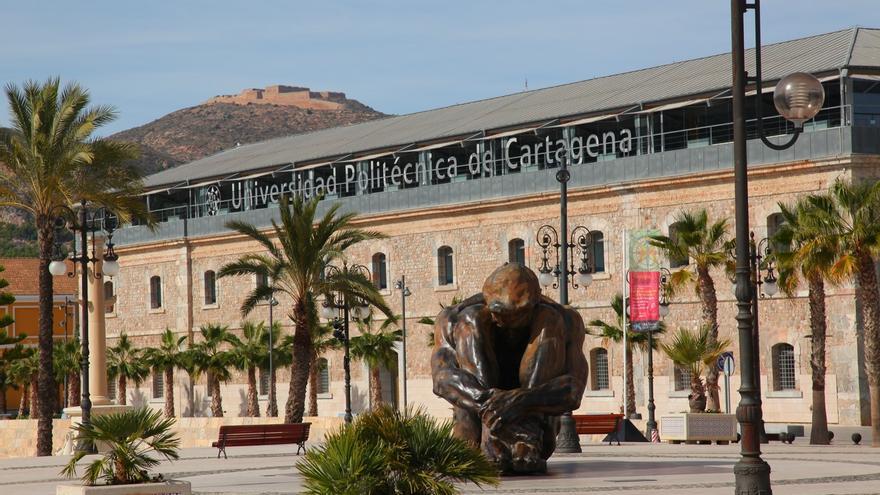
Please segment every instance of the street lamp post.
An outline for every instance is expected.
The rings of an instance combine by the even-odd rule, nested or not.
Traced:
[[[274,350],[273,335],[274,330],[273,307],[279,304],[277,300],[274,296],[270,296],[268,300],[269,325],[268,334],[268,369],[270,384],[268,394],[269,409],[266,416],[273,417],[277,416],[277,408],[276,387],[273,379],[274,375],[274,369],[273,354]]]
[[[407,368],[406,341],[407,337],[406,320],[406,301],[408,297],[412,295],[410,290],[406,283],[405,275],[401,275],[401,278],[395,283],[395,288],[401,291],[402,321],[402,355],[403,365],[402,376],[403,380],[402,397],[403,401],[402,410],[406,412],[407,402]]]
[[[89,331],[88,298],[89,262],[96,266],[91,276],[99,280],[103,275],[114,276],[119,272],[118,258],[113,249],[112,236],[117,226],[116,217],[103,207],[89,213],[87,201],[81,200],[78,212],[66,206],[59,207],[56,219],[56,232],[53,259],[48,268],[53,276],[67,275],[72,278],[76,276],[78,271],[82,273],[80,290],[82,301],[82,328],[80,333],[82,350],[81,373],[81,393],[82,426],[88,427],[91,423],[91,411],[92,405],[90,396],[89,373],[90,346]],[[66,226],[71,231],[80,232],[81,253],[77,253],[75,242],[69,259],[74,262],[74,270],[69,272],[61,254],[60,230]],[[107,235],[106,251],[101,259],[97,257],[95,236],[99,231]],[[95,452],[95,445],[79,444],[76,449],[88,452]],[[92,249],[90,255],[88,248],[88,235],[92,232]],[[102,274],[96,271],[98,262],[102,262]]]
[[[741,430],[741,457],[734,467],[735,493],[745,495],[768,495],[772,493],[770,482],[770,467],[761,457],[759,431],[762,415],[760,399],[756,385],[757,377],[755,372],[758,349],[753,346],[752,288],[750,284],[748,190],[745,114],[745,91],[747,83],[754,83],[756,91],[756,119],[759,138],[770,148],[779,150],[792,146],[799,136],[804,122],[815,116],[824,101],[824,91],[818,80],[809,74],[795,73],[780,80],[774,91],[774,104],[781,115],[795,124],[795,132],[789,141],[783,144],[772,143],[764,134],[762,116],[761,46],[760,25],[760,0],[731,0],[732,84],[733,111],[736,251],[736,295],[738,311],[736,316],[742,365],[740,393],[741,397],[736,414]],[[755,77],[749,77],[745,68],[744,17],[748,9],[754,9],[755,33]]]
[[[773,297],[778,291],[777,279],[774,272],[775,268],[771,255],[772,251],[769,238],[764,238],[756,242],[754,230],[749,235],[749,255],[750,277],[752,328],[752,348],[756,350],[756,355],[759,355],[760,343],[758,300],[767,297]],[[754,359],[755,388],[757,399],[761,405],[760,359]],[[763,418],[758,425],[758,434],[760,443],[768,443]],[[736,292],[736,278],[731,278],[734,290]],[[735,260],[735,253],[731,253],[731,257]],[[762,269],[766,269],[766,275],[762,274]],[[763,262],[766,257],[766,266]]]
[[[654,330],[648,330],[648,354],[647,358],[648,378],[648,395],[647,406],[648,416],[646,424],[646,437],[653,442],[653,435],[657,428],[657,424],[655,416],[656,406],[654,400],[653,348],[654,344],[653,339]],[[661,268],[660,285],[660,293],[659,310],[661,318],[665,318],[670,312],[669,286],[671,274],[667,268]]]
[[[365,318],[369,315],[370,309],[364,302],[357,300],[350,300],[346,294],[339,294],[327,293],[322,308],[322,316],[326,319],[331,321],[334,329],[333,336],[342,343],[344,348],[344,359],[343,363],[344,373],[345,403],[344,422],[352,423],[351,398],[350,351],[350,343],[349,320],[351,316],[357,319]],[[349,265],[345,261],[341,269],[332,265],[326,265],[324,273],[327,278],[336,273],[359,273],[367,279],[371,278],[368,270],[365,266],[357,264]]]
[[[592,239],[590,230],[583,226],[575,226],[568,234],[567,209],[567,182],[571,178],[567,166],[568,160],[565,156],[556,175],[561,187],[560,231],[549,225],[543,225],[538,229],[536,240],[542,251],[541,265],[539,269],[539,283],[544,287],[552,286],[559,289],[559,303],[564,306],[569,305],[568,292],[569,283],[576,289],[581,286],[585,288],[591,284],[593,267],[592,258]],[[566,453],[580,453],[581,449],[573,418],[570,411],[563,414],[560,419],[560,429],[557,439],[557,452]],[[550,266],[550,249],[554,250],[555,262],[554,267]],[[575,268],[575,257],[579,257],[579,265]]]

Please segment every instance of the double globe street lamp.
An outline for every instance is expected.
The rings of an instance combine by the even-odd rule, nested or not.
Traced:
[[[349,325],[350,317],[359,320],[366,319],[370,314],[370,309],[367,303],[359,299],[349,298],[348,294],[341,294],[330,292],[325,295],[321,310],[321,316],[331,322],[333,329],[333,336],[344,345],[344,356],[343,365],[344,369],[345,411],[344,420],[347,424],[352,422],[351,397],[350,351],[350,338]],[[324,277],[329,278],[337,274],[359,274],[369,279],[370,273],[366,266],[358,264],[349,265],[344,261],[341,269],[333,265],[327,265],[324,270]]]
[[[90,211],[86,201],[82,199],[77,212],[67,206],[59,206],[52,212],[55,217],[55,231],[52,261],[47,268],[53,276],[67,275],[70,279],[82,272],[80,289],[82,325],[81,332],[81,394],[82,425],[87,428],[91,423],[90,370],[90,341],[88,287],[90,277],[99,280],[105,275],[112,277],[119,273],[118,257],[113,248],[112,236],[118,225],[118,218],[103,207]],[[69,272],[61,248],[61,233],[64,228],[80,234],[79,243],[80,249],[78,253],[76,239],[69,258],[74,264],[73,271]],[[100,259],[95,238],[98,233],[106,235],[106,250]],[[76,449],[91,452],[95,452],[95,445],[79,444]],[[89,253],[88,233],[92,233],[91,253]],[[102,263],[100,273],[98,269],[98,263]],[[88,269],[91,262],[93,269]],[[103,307],[95,310],[102,311]]]
[[[742,365],[740,393],[741,397],[736,414],[741,430],[741,457],[734,467],[735,493],[745,495],[768,495],[772,493],[770,481],[770,467],[761,457],[759,432],[762,416],[760,397],[757,386],[756,366],[758,349],[753,345],[753,325],[749,233],[749,220],[745,100],[746,83],[755,84],[755,111],[758,135],[764,144],[774,150],[781,150],[792,146],[801,134],[804,122],[814,117],[820,110],[824,101],[824,90],[820,82],[811,74],[797,73],[782,78],[775,87],[773,100],[777,111],[787,120],[794,124],[794,135],[782,145],[771,142],[764,133],[762,92],[761,59],[760,0],[731,0],[732,86],[734,182],[735,188],[736,270],[737,328]],[[751,78],[746,71],[744,17],[749,9],[754,10],[755,33],[755,74]]]
[[[592,283],[593,259],[591,230],[583,226],[576,226],[569,235],[567,212],[567,183],[570,178],[570,173],[567,168],[568,158],[564,157],[555,178],[560,182],[561,194],[560,231],[549,225],[544,225],[539,228],[536,237],[536,242],[542,248],[541,262],[538,279],[540,284],[545,288],[551,287],[559,289],[559,303],[564,306],[569,305],[568,292],[569,283],[575,289],[582,287],[586,288]],[[557,439],[557,452],[566,453],[580,453],[581,448],[573,417],[570,411],[563,414],[560,419],[560,429]],[[575,258],[579,259],[578,267],[575,267]],[[551,268],[551,256],[554,261]]]

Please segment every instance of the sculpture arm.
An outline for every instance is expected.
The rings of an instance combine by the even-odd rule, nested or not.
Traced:
[[[431,361],[434,393],[456,406],[475,411],[493,394],[488,382],[490,382],[488,361],[484,351],[484,335],[479,329],[480,309],[467,309],[459,313],[451,308],[441,312],[435,325],[435,350]]]

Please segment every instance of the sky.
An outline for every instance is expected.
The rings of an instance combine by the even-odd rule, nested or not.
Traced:
[[[175,110],[198,104],[215,95],[237,93],[244,88],[286,84],[341,92],[384,113],[403,114],[522,91],[555,85],[730,51],[730,2],[724,0],[508,1],[338,1],[298,2],[163,0],[140,2],[92,0],[87,2],[0,0],[0,85],[59,76],[64,82],[75,81],[89,89],[94,103],[114,105],[119,118],[99,131],[100,136],[144,124]],[[880,27],[878,0],[765,0],[762,4],[762,39],[764,44],[854,27]],[[0,103],[0,126],[9,123],[5,96]],[[746,21],[747,40],[752,40],[752,14]]]

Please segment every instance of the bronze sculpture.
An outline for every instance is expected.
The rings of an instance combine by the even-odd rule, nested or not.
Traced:
[[[575,310],[564,307],[541,295],[537,277],[531,270],[517,263],[508,263],[497,269],[487,278],[481,292],[456,305],[445,308],[437,318],[435,326],[435,351],[432,357],[433,392],[453,404],[454,435],[481,447],[485,455],[507,473],[546,472],[546,461],[555,450],[560,414],[579,408],[589,369],[582,349],[585,332],[583,320]]]

